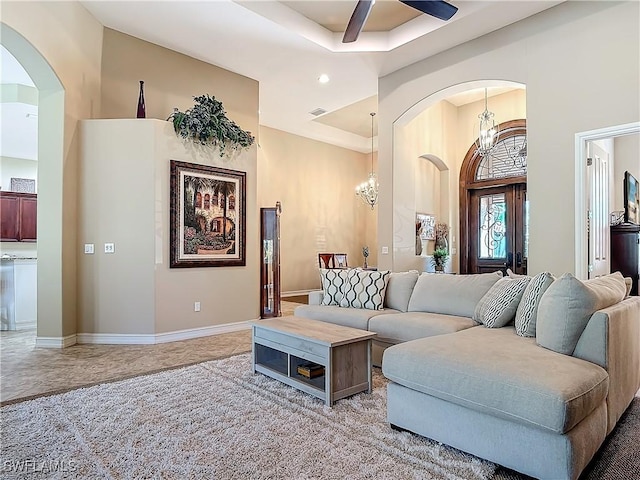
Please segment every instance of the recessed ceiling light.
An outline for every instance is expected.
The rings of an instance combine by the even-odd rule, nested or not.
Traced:
[[[328,83],[330,80],[329,76],[326,74],[321,74],[318,79],[319,82],[325,84],[323,83]]]

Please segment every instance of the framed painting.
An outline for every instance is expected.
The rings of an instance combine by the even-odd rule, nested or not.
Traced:
[[[420,238],[423,240],[435,240],[435,226],[436,220],[434,215],[418,213],[416,215],[416,225],[419,226]]]
[[[193,267],[246,266],[246,172],[171,160],[170,165],[170,267]]]

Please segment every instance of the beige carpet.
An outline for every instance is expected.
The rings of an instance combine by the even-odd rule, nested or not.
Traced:
[[[374,376],[374,392],[341,400],[331,409],[320,401],[264,376],[250,373],[250,356],[245,354],[188,367],[96,386],[6,406],[1,409],[2,427],[2,452],[0,464],[3,478],[46,478],[287,479],[489,479],[495,471],[494,465],[415,435],[391,430],[386,421],[386,381],[377,371]]]

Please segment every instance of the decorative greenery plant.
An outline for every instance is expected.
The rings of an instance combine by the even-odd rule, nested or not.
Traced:
[[[175,108],[173,113],[166,119],[172,121],[177,135],[190,139],[203,145],[210,145],[219,149],[220,156],[229,155],[238,150],[249,147],[255,142],[255,137],[248,131],[243,130],[233,121],[227,117],[222,102],[207,94],[194,97],[195,103],[193,107],[182,112]]]
[[[440,248],[436,248],[432,255],[432,264],[437,270],[441,270],[445,264],[449,256],[448,250]]]

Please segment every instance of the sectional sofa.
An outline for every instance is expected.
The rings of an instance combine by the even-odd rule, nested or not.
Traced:
[[[389,276],[384,281],[383,303],[373,308],[354,308],[354,303],[340,297],[340,290],[353,288],[354,279],[327,286],[323,276],[323,290],[309,294],[309,304],[297,307],[294,315],[377,332],[374,348],[374,364],[382,367],[383,374],[389,379],[387,400],[388,419],[393,427],[414,432],[534,477],[553,479],[577,479],[640,389],[640,297],[629,297],[620,273],[583,282],[568,273],[555,280],[548,272],[531,277],[502,278],[502,273],[471,275],[421,274],[417,272],[383,273]],[[373,295],[375,283],[361,273],[355,296]]]

